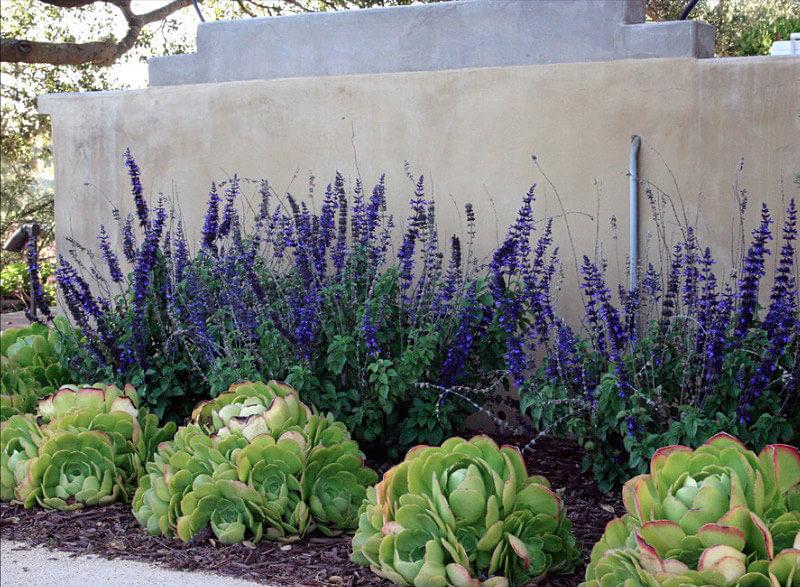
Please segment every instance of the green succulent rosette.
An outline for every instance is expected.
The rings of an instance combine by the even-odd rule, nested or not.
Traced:
[[[46,430],[51,433],[60,430],[98,430],[108,435],[114,447],[114,460],[122,474],[127,488],[132,492],[143,472],[143,466],[150,458],[157,444],[172,437],[176,429],[175,423],[168,423],[163,427],[159,427],[157,417],[140,408],[138,395],[132,385],[128,385],[122,390],[113,385],[95,384],[82,386],[66,385],[53,394],[38,401],[37,412],[46,424]]]
[[[234,544],[242,542],[248,537],[254,542],[260,541],[262,535],[265,515],[264,511],[265,499],[258,491],[239,481],[227,479],[217,479],[202,474],[194,480],[191,490],[181,500],[180,508],[183,514],[177,521],[177,534],[184,542],[188,542],[203,528],[210,526],[215,536],[224,544]]]
[[[294,541],[316,528],[329,535],[355,529],[359,508],[366,494],[366,486],[377,481],[377,475],[363,465],[363,456],[344,425],[329,416],[320,416],[300,401],[297,391],[282,384],[239,383],[216,399],[199,405],[193,413],[193,424],[180,428],[172,441],[161,443],[141,478],[133,500],[134,514],[149,533],[190,540],[208,525],[221,542],[262,539]]]
[[[15,414],[28,413],[33,411],[37,399],[51,393],[67,379],[68,371],[61,366],[60,361],[58,332],[40,324],[34,324],[29,327],[6,329],[0,335],[0,422]],[[66,324],[63,317],[56,319],[58,325],[62,326]]]
[[[273,408],[270,418],[274,425],[280,421],[282,425],[289,426],[284,410],[294,411],[295,425],[303,426],[311,412],[300,400],[296,390],[280,382],[271,381],[267,383],[255,382],[245,382],[232,385],[228,390],[212,400],[201,402],[192,413],[192,422],[200,426],[210,434],[225,434],[234,429],[241,430],[248,421],[253,422],[253,428],[247,432],[251,437],[264,432],[260,426],[268,425],[267,419],[260,420],[256,426],[257,419],[250,417],[261,415]],[[289,405],[279,402],[273,407],[273,401],[278,398],[288,399]],[[282,431],[273,430],[278,436]],[[303,407],[303,414],[298,410]]]
[[[2,436],[0,440],[2,500],[17,499],[28,508],[38,504],[44,507],[70,510],[89,505],[105,504],[118,499],[126,499],[133,491],[157,443],[173,437],[175,424],[159,427],[157,417],[138,408],[138,397],[133,386],[126,386],[124,391],[112,385],[95,384],[90,386],[65,385],[54,393],[38,400],[37,415],[14,415],[2,424]],[[81,464],[81,448],[84,444],[87,450]],[[110,459],[114,467],[107,467],[106,459]]]
[[[27,461],[25,465],[26,477],[17,488],[17,494],[27,509],[38,503],[42,508],[69,511],[89,506],[109,504],[119,499],[125,499],[126,495],[123,478],[114,461],[114,448],[109,436],[99,431],[59,431],[48,437],[39,448],[38,456]]]
[[[142,475],[132,501],[134,515],[150,534],[174,537],[178,519],[181,515],[180,502],[191,489],[195,479],[200,476],[230,479],[236,479],[236,471],[230,460],[232,453],[247,444],[242,436],[232,437],[223,444],[205,434],[198,426],[191,425],[179,429],[172,440],[160,443],[151,461],[146,464],[146,474]]]
[[[333,536],[358,528],[359,509],[366,496],[366,488],[377,483],[378,477],[374,471],[364,466],[364,460],[355,441],[347,440],[330,446],[318,445],[311,449],[306,460],[306,465],[302,480],[303,498],[308,504],[317,528],[326,536]]]
[[[519,450],[509,446],[499,447],[487,436],[477,436],[469,440],[450,438],[439,447],[422,446],[411,449],[403,462],[389,470],[378,485],[369,489],[360,514],[358,529],[353,540],[353,561],[371,568],[375,573],[401,585],[517,585],[540,580],[548,573],[571,571],[578,561],[579,555],[562,502],[543,477],[529,476]]]
[[[270,435],[258,436],[238,453],[236,457],[238,479],[259,492],[278,513],[279,523],[267,529],[267,537],[274,540],[293,541],[306,533],[310,521],[308,504],[302,499],[301,480],[304,471],[306,441],[302,434],[290,430],[276,440]]]
[[[696,450],[679,445],[662,448],[651,459],[650,474],[637,476],[626,483],[622,492],[627,515],[609,523],[603,536],[593,549],[584,587],[615,585],[689,585],[795,587],[800,584],[799,550],[800,544],[800,451],[794,447],[779,444],[766,446],[758,456],[729,434],[717,434]]]
[[[0,424],[0,501],[10,501],[16,497],[15,489],[25,478],[25,463],[38,455],[42,432],[32,415],[14,415]]]

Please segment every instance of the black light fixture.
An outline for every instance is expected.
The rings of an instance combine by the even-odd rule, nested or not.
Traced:
[[[32,220],[21,225],[11,236],[3,246],[4,250],[11,252],[22,252],[31,239],[35,243],[40,231],[40,225]],[[30,315],[35,319],[37,310],[36,297],[36,293],[34,290],[33,283],[31,283],[30,302]]]

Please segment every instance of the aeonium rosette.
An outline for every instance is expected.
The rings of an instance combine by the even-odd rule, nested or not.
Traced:
[[[450,438],[439,447],[420,446],[410,450],[404,462],[389,470],[377,486],[368,490],[367,501],[362,505],[359,526],[353,541],[353,560],[372,569],[377,574],[402,585],[475,585],[483,578],[483,585],[516,585],[539,579],[549,572],[570,571],[578,561],[578,554],[562,502],[543,477],[529,477],[520,452],[511,446],[499,447],[487,436],[477,436],[470,440]]]
[[[364,465],[363,456],[344,425],[331,417],[315,414],[313,409],[301,402],[297,391],[282,383],[239,383],[216,399],[199,405],[194,412],[195,423],[181,428],[172,442],[162,443],[141,480],[133,500],[134,515],[150,533],[190,540],[208,525],[220,541],[227,543],[265,538],[293,542],[316,528],[330,536],[355,529],[358,519],[358,509],[366,495],[366,487],[377,481],[377,475]]]
[[[144,465],[150,458],[159,442],[172,438],[177,426],[171,422],[160,428],[157,416],[140,407],[138,394],[132,385],[126,385],[123,390],[115,386],[97,383],[92,385],[64,385],[54,393],[38,401],[37,413],[44,423],[45,433],[53,433],[60,430],[80,431],[85,430],[94,430],[103,432],[108,436],[114,446],[114,460],[123,476],[126,487],[132,491],[136,486],[139,476],[143,473]]]
[[[649,474],[637,476],[626,483],[622,492],[627,515],[609,523],[603,536],[593,549],[591,562],[586,572],[586,587],[617,584],[648,585],[793,586],[800,578],[800,450],[787,445],[767,445],[758,456],[731,435],[717,434],[696,450],[683,446],[671,446],[660,449],[652,457]]]
[[[0,501],[16,499],[28,507],[35,506],[71,510],[90,505],[106,504],[131,494],[156,444],[172,437],[176,426],[172,423],[160,428],[156,416],[139,407],[139,398],[134,388],[128,384],[123,390],[113,385],[96,384],[92,385],[65,385],[54,393],[39,400],[35,415],[14,415],[0,427]]]
[[[292,425],[303,426],[311,414],[311,410],[300,401],[296,390],[281,382],[269,381],[268,383],[256,382],[244,382],[235,384],[214,399],[202,402],[192,411],[192,422],[200,426],[208,433],[224,435],[233,430],[242,430],[245,435],[251,438],[268,431],[276,436]],[[278,431],[279,426],[284,429]]]
[[[0,501],[10,501],[16,497],[16,487],[25,479],[25,465],[27,461],[38,456],[39,448],[41,442],[42,432],[34,417],[28,414],[16,414],[0,424]]]
[[[121,473],[114,462],[114,447],[107,434],[99,431],[59,431],[48,437],[39,448],[38,456],[27,461],[25,466],[26,476],[17,489],[17,494],[27,509],[37,503],[44,508],[69,511],[95,505],[106,505],[126,496],[126,491]]]

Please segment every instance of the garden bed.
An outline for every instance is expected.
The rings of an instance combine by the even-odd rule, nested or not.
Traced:
[[[210,533],[202,534],[189,544],[146,535],[133,516],[129,505],[121,504],[75,512],[25,510],[18,506],[2,503],[0,507],[0,538],[32,544],[42,545],[77,554],[94,554],[110,559],[122,558],[143,561],[183,570],[199,570],[277,585],[376,585],[387,584],[368,570],[350,562],[350,537],[330,538],[315,536],[289,546],[264,540],[256,546],[239,545],[224,547],[216,544]],[[581,473],[582,449],[572,441],[542,437],[525,456],[529,473],[545,475],[565,501],[576,537],[586,559],[592,546],[600,537],[608,520],[623,513],[617,492],[606,496],[598,491],[590,472]],[[557,587],[575,586],[583,579],[582,566],[573,575],[548,577],[541,585]],[[527,439],[498,438],[498,442],[525,444]]]

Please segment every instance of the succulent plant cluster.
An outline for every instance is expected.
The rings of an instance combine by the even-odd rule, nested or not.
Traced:
[[[37,399],[50,394],[66,381],[68,371],[61,366],[58,351],[58,333],[40,324],[33,324],[29,327],[8,329],[0,333],[0,361],[1,365],[0,382],[0,421],[8,419],[11,415],[32,412],[35,407]],[[60,317],[59,322],[65,320]]]
[[[509,446],[498,447],[488,436],[477,436],[469,440],[450,438],[439,447],[419,446],[410,450],[404,462],[390,469],[376,487],[368,489],[368,499],[362,506],[358,528],[353,541],[353,561],[371,568],[377,574],[401,585],[487,585],[517,585],[541,579],[548,572],[570,572],[580,558],[561,499],[542,476],[529,476],[519,450]]]
[[[18,500],[27,508],[37,505],[48,509],[73,510],[93,505],[102,505],[129,498],[156,446],[176,432],[174,422],[159,428],[157,417],[139,406],[139,400],[134,387],[127,386],[122,390],[112,385],[95,384],[91,386],[66,385],[38,402],[36,414],[16,414],[0,425],[0,501]]]
[[[662,448],[653,455],[649,474],[634,477],[625,484],[622,495],[627,514],[609,523],[602,538],[593,549],[584,587],[627,586],[679,586],[700,585],[748,587],[792,587],[800,585],[800,450],[787,445],[767,445],[758,456],[729,434],[717,434],[696,450],[678,445]]]
[[[230,544],[250,540],[257,543],[262,537],[289,542],[296,540],[316,528],[328,536],[355,529],[358,522],[358,512],[368,487],[377,481],[377,475],[363,464],[363,456],[342,423],[318,414],[300,401],[297,390],[275,381],[267,383],[239,383],[214,400],[201,403],[193,412],[192,423],[179,429],[173,440],[160,445],[141,480],[133,500],[134,515],[150,534],[191,540],[207,527],[221,543]]]

